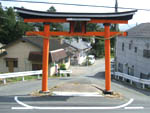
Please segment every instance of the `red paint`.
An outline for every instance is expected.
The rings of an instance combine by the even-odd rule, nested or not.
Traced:
[[[111,72],[110,57],[110,40],[105,40],[105,89],[106,91],[110,91],[111,87]],[[110,25],[105,25],[105,37],[106,39],[110,37]]]
[[[48,90],[48,71],[49,57],[49,39],[47,38],[48,39],[44,38],[43,41],[43,63],[42,67],[43,65],[42,69],[43,68],[42,83],[42,90],[43,92],[47,92]],[[49,37],[48,34],[49,34],[50,26],[49,24],[45,24],[44,27],[44,31],[45,37]]]

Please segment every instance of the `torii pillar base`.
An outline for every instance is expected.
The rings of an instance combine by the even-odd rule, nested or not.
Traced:
[[[113,91],[109,91],[105,90],[104,89],[103,94],[108,95],[113,95]]]
[[[51,92],[49,90],[45,91],[41,91],[43,90],[39,91],[40,94],[47,94]]]

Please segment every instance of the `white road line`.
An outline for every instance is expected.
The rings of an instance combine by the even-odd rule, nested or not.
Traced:
[[[126,107],[123,109],[144,109],[144,107]]]
[[[32,106],[22,103],[24,102],[19,101],[17,96],[16,95],[15,100],[16,102],[21,105],[25,107],[12,107],[12,109],[48,109],[55,110],[53,109],[58,110],[90,110],[94,109],[97,110],[97,109],[101,110],[106,109],[106,110],[115,109],[123,108],[127,106],[133,102],[134,100],[135,99],[131,99],[126,103],[122,105],[111,107],[40,107]]]
[[[20,101],[19,101],[17,96],[15,96],[14,99],[17,103],[27,108],[32,108],[32,106],[26,104]]]
[[[93,93],[89,92],[64,92],[54,91],[53,90],[52,95],[57,96],[83,96],[96,97],[104,97],[97,92],[91,92]]]

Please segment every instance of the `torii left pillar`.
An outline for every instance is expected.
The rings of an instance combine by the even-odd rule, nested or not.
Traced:
[[[44,36],[47,37],[43,39],[43,62],[42,67],[43,71],[42,80],[42,92],[49,92],[48,87],[48,70],[49,56],[49,40],[48,36],[49,38],[50,24],[46,23],[44,23]]]
[[[105,36],[105,89],[104,93],[107,94],[111,94],[112,93],[111,90],[111,71],[110,56],[111,56],[110,53],[110,24],[109,23],[105,23],[104,25],[105,31],[104,38]]]

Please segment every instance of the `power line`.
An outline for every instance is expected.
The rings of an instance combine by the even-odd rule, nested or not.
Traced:
[[[7,2],[5,1],[14,2],[20,2],[31,3],[35,3],[46,4],[50,4],[61,5],[65,5],[76,6],[80,6],[91,7],[95,7],[108,8],[113,8],[113,9],[116,7],[109,6],[105,6],[93,5],[79,4],[63,3],[49,2],[42,2],[38,1],[34,1],[20,0],[22,1],[16,0],[0,0],[3,1]],[[122,7],[118,7],[118,9],[124,9],[137,10],[150,11],[150,9],[134,8],[130,8]]]

